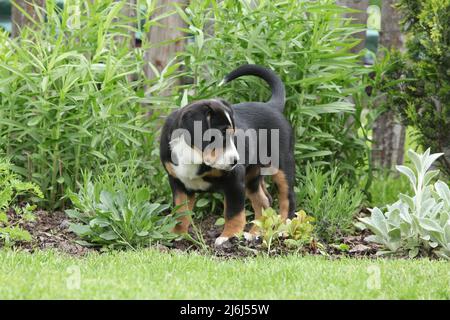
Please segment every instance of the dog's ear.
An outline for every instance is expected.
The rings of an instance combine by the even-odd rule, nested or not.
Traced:
[[[209,102],[210,101],[198,101],[184,107],[183,108],[178,119],[178,128],[188,127],[192,125],[196,121],[202,121],[202,122],[206,120],[207,128],[210,128],[210,122],[211,114],[213,111]]]
[[[206,129],[211,129],[211,116],[214,112],[218,114],[226,110],[231,116],[232,114],[231,104],[225,100],[218,98],[220,99],[202,100],[198,101],[182,108],[180,115],[178,119],[178,128],[184,128],[188,127],[195,121],[200,121],[205,122]]]
[[[231,109],[231,104],[226,100],[222,98],[221,98],[216,99],[222,103],[222,104]]]

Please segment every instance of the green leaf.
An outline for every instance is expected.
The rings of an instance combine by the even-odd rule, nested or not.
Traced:
[[[428,231],[433,231],[441,233],[445,232],[444,231],[440,225],[434,221],[428,218],[419,218],[420,226],[424,229]]]
[[[105,232],[99,235],[102,239],[109,241],[118,239],[119,238],[117,234],[113,231],[111,230],[106,232]]]
[[[7,223],[8,221],[8,220],[7,216],[5,212],[0,212],[0,223]]]
[[[150,197],[150,192],[148,188],[142,188],[137,192],[136,196],[136,200],[137,202],[141,202],[148,201]]]
[[[73,232],[78,235],[81,236],[87,235],[87,234],[91,233],[91,229],[89,225],[87,225],[71,223],[69,227],[69,231]]]
[[[396,168],[398,171],[407,176],[413,187],[413,188],[416,187],[416,183],[417,183],[415,174],[414,173],[411,169],[405,166],[399,165],[397,165]]]
[[[113,197],[112,194],[107,191],[103,190],[100,194],[100,200],[107,208],[111,209],[115,208],[114,203]]]
[[[424,177],[424,186],[426,186],[430,184],[431,180],[439,174],[439,170],[431,170],[426,173]]]
[[[36,126],[42,119],[42,117],[40,116],[35,116],[27,122],[27,125],[31,127],[34,126]]]
[[[199,199],[196,203],[196,206],[200,208],[207,206],[210,202],[209,199],[203,198]]]
[[[434,186],[436,191],[440,197],[440,198],[444,200],[447,206],[450,207],[450,190],[449,186],[445,183],[439,180],[439,181],[436,182]]]
[[[408,257],[412,259],[414,258],[418,255],[419,251],[419,248],[417,247],[414,248],[409,250],[408,255],[410,256]]]
[[[221,226],[225,224],[225,219],[223,218],[218,218],[215,223],[214,225],[217,226]]]
[[[111,224],[109,220],[105,218],[99,217],[97,217],[93,219],[89,222],[90,227],[94,227],[97,226],[102,227],[106,227],[110,225]]]

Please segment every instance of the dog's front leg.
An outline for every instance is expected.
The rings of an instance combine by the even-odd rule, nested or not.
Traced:
[[[173,197],[173,202],[174,206],[178,207],[177,212],[182,213],[186,213],[186,211],[192,211],[194,207],[195,203],[195,194],[187,192],[185,188],[176,180],[171,177],[170,176],[169,181],[171,186]],[[178,218],[179,223],[174,227],[173,232],[179,234],[187,233],[190,225],[191,219],[190,215],[186,214]]]
[[[224,209],[224,214],[225,222],[224,229],[221,235],[216,239],[215,244],[216,246],[220,246],[230,238],[243,232],[246,223],[245,208],[245,192],[244,183],[240,181],[236,181],[225,188],[224,192],[225,196]]]

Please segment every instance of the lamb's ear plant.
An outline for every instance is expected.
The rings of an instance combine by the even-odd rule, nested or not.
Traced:
[[[377,206],[371,210],[371,216],[358,219],[375,234],[367,238],[369,240],[383,245],[386,250],[378,252],[381,254],[385,253],[406,254],[411,258],[418,256],[429,256],[436,255],[443,258],[450,259],[450,193],[449,186],[444,182],[439,180],[433,184],[432,180],[439,174],[439,170],[429,170],[434,161],[442,155],[442,153],[430,154],[430,148],[422,154],[418,154],[409,149],[408,154],[414,166],[414,170],[405,166],[396,166],[397,170],[408,178],[414,191],[414,195],[399,194],[399,200],[393,204],[387,206],[387,212],[382,212]]]

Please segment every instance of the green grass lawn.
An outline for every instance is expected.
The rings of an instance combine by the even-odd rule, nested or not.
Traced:
[[[153,250],[144,250],[136,252],[118,252],[103,254],[91,254],[81,258],[73,257],[50,251],[44,251],[31,254],[19,252],[0,250],[0,299],[63,299],[67,298],[86,299],[299,299],[450,299],[450,263],[443,261],[378,259],[380,260],[352,259],[330,260],[326,258],[310,256],[306,257],[292,256],[271,258],[261,257],[242,260],[226,260],[194,254],[164,253]]]

